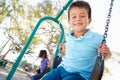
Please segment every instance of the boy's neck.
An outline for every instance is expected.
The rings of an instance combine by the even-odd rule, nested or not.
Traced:
[[[84,36],[84,34],[88,31],[86,30],[85,30],[81,32],[73,32],[73,34],[71,34],[77,38],[83,36]]]

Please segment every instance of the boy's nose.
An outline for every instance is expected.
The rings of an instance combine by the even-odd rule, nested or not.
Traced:
[[[80,21],[81,20],[78,16],[76,19],[76,20]]]
[[[81,20],[79,16],[78,17],[77,15],[76,20],[80,21]]]

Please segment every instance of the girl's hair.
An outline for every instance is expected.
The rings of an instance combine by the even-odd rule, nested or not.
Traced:
[[[91,8],[88,2],[80,0],[81,1],[76,1],[71,4],[68,10],[68,21],[70,16],[70,11],[73,7],[86,8],[88,12],[88,18],[91,18]]]
[[[39,54],[40,59],[44,54],[44,58],[47,58],[47,51],[45,50],[41,50]]]

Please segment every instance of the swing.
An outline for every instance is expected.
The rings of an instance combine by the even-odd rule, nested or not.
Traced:
[[[93,71],[90,77],[90,80],[101,80],[103,74],[104,68],[104,55],[99,53],[98,54],[98,55],[96,59],[96,60]],[[102,43],[100,44],[106,43],[107,34],[110,21],[112,9],[114,0],[111,0],[109,11],[107,18],[108,18],[106,21],[105,31],[103,37],[104,37]],[[54,60],[53,63],[53,68],[55,68],[59,65],[62,60],[60,56],[58,55],[57,55]]]
[[[59,58],[60,60],[59,60],[60,62],[59,63],[61,62],[61,59],[59,58],[58,53],[59,53],[59,49],[58,48],[59,48],[59,44],[62,43],[62,41],[64,37],[64,30],[62,25],[59,20],[58,20],[62,13],[63,14],[64,10],[66,10],[70,4],[72,3],[73,0],[68,0],[67,4],[63,7],[63,9],[60,11],[59,14],[54,18],[50,16],[47,16],[40,19],[36,25],[31,34],[30,37],[28,39],[24,47],[23,47],[23,50],[22,50],[15,63],[13,64],[12,69],[10,71],[7,77],[6,77],[6,80],[11,80],[11,79],[13,76],[19,64],[20,64],[20,62],[26,51],[26,50],[30,44],[39,26],[40,26],[41,22],[45,21],[45,20],[51,20],[53,21],[56,23],[60,26],[61,32],[63,33],[61,34],[59,41],[56,48],[56,46],[55,55],[54,55],[53,65],[57,66],[58,64],[57,65],[54,64],[56,61],[55,60],[57,59],[58,60],[58,58]],[[103,73],[103,69],[104,69],[104,58],[103,55],[98,55],[97,59],[96,60],[95,66],[93,70],[93,72],[90,78],[90,80],[100,80],[102,76]],[[112,11],[113,2],[114,0],[111,0],[110,9],[109,10],[108,18],[106,22],[108,24],[106,25],[106,29],[105,29],[104,38],[102,44],[106,42],[106,37],[107,37],[108,27],[109,27],[110,19],[111,18],[111,11]],[[55,59],[56,55],[58,58]]]
[[[103,74],[104,68],[104,57],[103,53],[102,56],[99,52],[94,66],[94,67],[93,71],[90,77],[90,80],[101,80]],[[102,43],[100,44],[106,43],[107,34],[109,26],[111,15],[113,4],[114,0],[111,0],[109,11],[106,22],[105,31],[103,37],[104,37]]]

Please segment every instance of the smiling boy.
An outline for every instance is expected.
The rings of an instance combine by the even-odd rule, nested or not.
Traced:
[[[105,58],[109,56],[111,52],[110,51],[106,44],[103,44],[101,45],[103,39],[103,35],[101,35],[97,33],[93,32],[89,29],[87,29],[87,27],[91,22],[92,21],[91,16],[91,8],[88,2],[84,1],[74,1],[70,6],[68,12],[68,22],[72,30],[66,34],[66,42],[65,47],[66,47],[65,51],[65,55],[62,60],[61,64],[55,69],[50,72],[43,77],[42,80],[89,80],[89,78],[92,72],[95,63],[96,57],[97,59],[98,52],[103,53],[104,53],[105,57]]]

